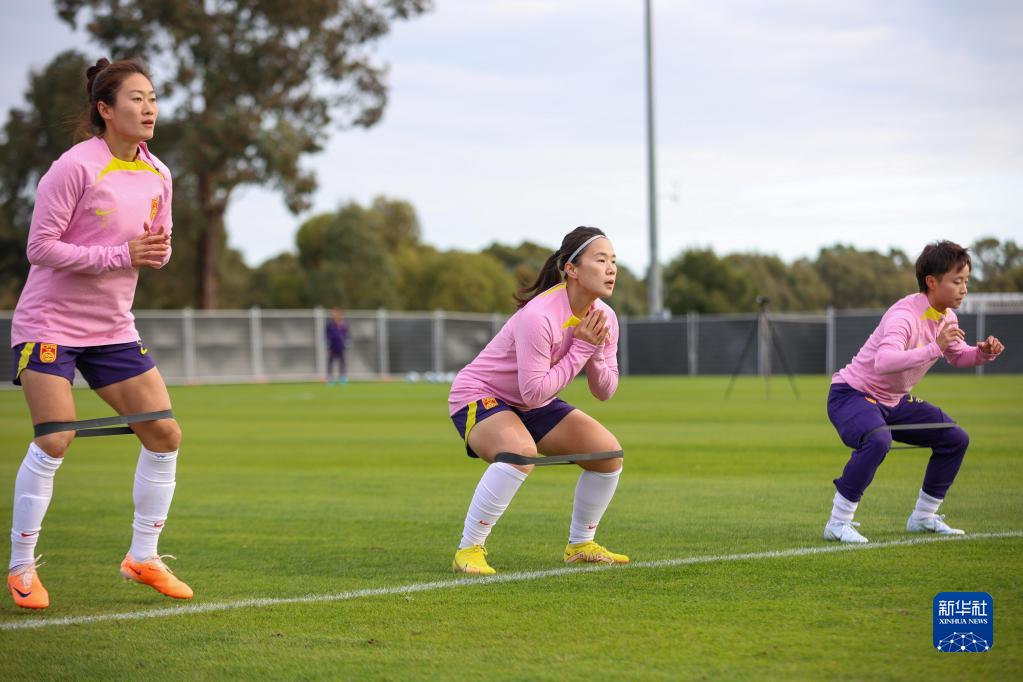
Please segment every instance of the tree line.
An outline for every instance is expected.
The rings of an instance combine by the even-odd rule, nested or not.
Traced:
[[[431,8],[429,0],[394,0],[373,4],[335,0],[293,0],[288,3],[149,3],[142,0],[55,0],[58,15],[73,27],[82,20],[87,31],[114,58],[141,55],[161,63],[160,95],[177,103],[172,117],[165,108],[152,149],[174,172],[174,256],[163,272],[142,272],[135,306],[142,308],[290,307],[341,306],[346,308],[511,312],[513,290],[531,282],[554,246],[526,242],[516,245],[492,244],[479,252],[443,251],[423,242],[415,210],[407,201],[379,196],[367,206],[352,202],[304,221],[297,230],[294,248],[251,269],[238,251],[227,247],[223,218],[235,189],[246,184],[276,187],[294,214],[306,210],[317,180],[299,164],[302,156],[321,150],[329,127],[373,126],[386,106],[385,68],[371,59],[369,48],[388,32],[390,22],[411,19]],[[758,295],[768,297],[774,310],[883,307],[916,287],[911,256],[895,249],[885,253],[838,244],[821,249],[815,258],[787,263],[773,255],[742,253],[720,256],[707,248],[682,251],[663,267],[665,307],[674,314],[754,311]],[[10,109],[0,137],[0,308],[13,308],[28,271],[25,248],[36,183],[53,161],[72,144],[73,118],[85,107],[84,72],[95,61],[68,50],[31,76],[23,107]],[[973,243],[974,291],[1023,291],[1023,251],[1014,241],[986,238]],[[622,265],[611,304],[622,314],[643,315],[646,311],[646,281]]]

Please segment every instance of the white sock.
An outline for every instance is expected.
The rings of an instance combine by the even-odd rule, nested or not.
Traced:
[[[943,500],[929,495],[921,489],[919,493],[919,497],[911,516],[917,518],[925,518],[936,514]]]
[[[132,540],[129,552],[134,560],[143,561],[158,554],[157,547],[159,536],[165,523],[174,493],[177,450],[166,453],[156,453],[142,447],[139,458],[134,482],[133,495],[135,506]]]
[[[569,538],[569,544],[577,544],[594,539],[597,527],[615,492],[621,474],[620,470],[610,473],[606,473],[584,470],[580,475],[576,487]]]
[[[471,546],[484,544],[493,527],[506,509],[521,485],[527,477],[526,473],[507,463],[494,463],[489,466],[482,476],[473,496],[466,516],[462,538],[458,548],[463,549]]]
[[[34,443],[31,443],[16,477],[13,508],[11,537],[12,545],[10,569],[34,562],[34,554],[43,519],[52,496],[54,475],[64,459],[50,457]]]
[[[840,492],[836,492],[833,503],[833,507],[829,522],[850,523],[853,519],[854,515],[859,503],[850,501],[842,496]]]

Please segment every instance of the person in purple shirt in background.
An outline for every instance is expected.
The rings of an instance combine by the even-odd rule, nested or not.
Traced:
[[[325,331],[326,335],[328,353],[326,382],[340,384],[348,382],[345,359],[345,349],[348,342],[349,334],[348,327],[344,320],[343,310],[335,307],[331,312],[331,319],[327,322]],[[336,364],[337,370],[336,375],[333,370]]]
[[[959,535],[965,531],[949,527],[937,511],[959,470],[969,443],[969,436],[961,427],[927,428],[927,424],[948,423],[955,421],[937,407],[908,393],[942,355],[953,367],[973,367],[994,360],[1005,348],[997,338],[989,336],[975,346],[968,345],[953,308],[959,308],[966,294],[972,261],[966,249],[948,240],[926,245],[916,262],[916,275],[920,292],[899,300],[884,314],[878,326],[849,364],[834,374],[827,403],[828,416],[842,440],[853,452],[841,476],[833,481],[836,488],[832,512],[824,530],[824,540],[863,544],[869,541],[857,531],[853,516],[863,495],[895,440],[932,450],[916,505],[907,522],[907,531]],[[891,431],[890,426],[922,425],[916,429]]]

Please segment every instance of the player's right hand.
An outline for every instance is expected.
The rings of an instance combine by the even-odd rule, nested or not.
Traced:
[[[599,346],[603,344],[609,333],[610,329],[604,312],[593,307],[589,310],[576,327],[574,337],[591,344],[595,346]]]
[[[132,267],[142,267],[161,268],[169,252],[169,235],[164,234],[163,226],[157,232],[151,232],[149,224],[145,222],[143,233],[134,240],[129,240],[128,244]]]
[[[943,328],[937,335],[936,342],[943,353],[948,347],[948,346],[957,341],[963,341],[965,338],[965,334],[962,329],[954,325],[950,325]]]

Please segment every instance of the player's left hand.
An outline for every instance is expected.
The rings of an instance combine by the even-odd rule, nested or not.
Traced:
[[[1004,349],[1004,345],[995,336],[988,336],[986,340],[982,341],[977,344],[978,349],[987,354],[992,355],[999,355]]]

